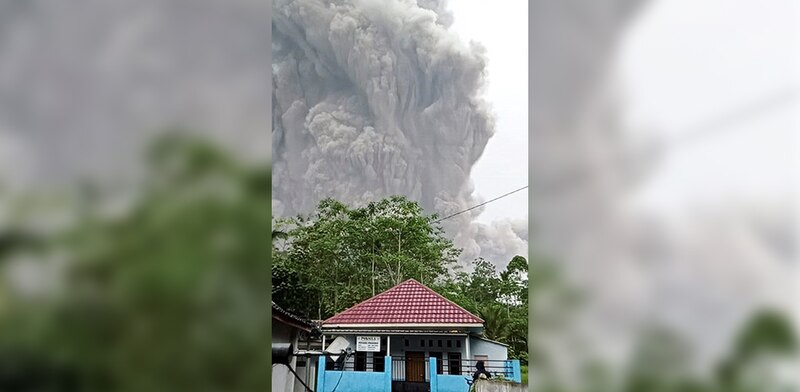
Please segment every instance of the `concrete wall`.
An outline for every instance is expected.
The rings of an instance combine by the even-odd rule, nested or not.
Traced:
[[[490,360],[504,360],[508,359],[508,351],[507,347],[500,344],[476,338],[471,338],[471,359],[474,359],[476,355],[487,355]]]
[[[316,392],[333,392],[334,388],[338,392],[391,392],[392,386],[392,378],[391,357],[384,358],[385,372],[324,371],[325,358],[318,358]],[[468,392],[468,375],[436,375],[430,379],[430,392]],[[503,382],[484,382],[482,392],[520,392],[524,390],[519,383]],[[430,374],[435,371],[437,364],[436,358],[432,358],[428,365]],[[515,379],[519,380],[519,362],[514,359]]]
[[[470,389],[468,381],[472,379],[470,375],[462,375],[458,376],[452,375],[438,375],[431,379],[430,388],[430,392],[466,392]],[[512,377],[518,382],[492,382],[493,385],[485,386],[483,388],[492,388],[499,387],[497,391],[506,392],[519,392],[523,391],[521,384],[519,384],[521,373],[519,373],[519,361],[514,360],[512,366],[514,369],[514,374]],[[429,368],[432,373],[436,367],[436,358],[430,360]],[[496,390],[490,389],[486,392],[493,392]],[[480,381],[477,383],[489,383],[485,381]]]
[[[315,384],[317,372],[317,364],[316,357],[309,358],[297,359],[295,370],[309,387],[315,390]],[[305,387],[299,382],[295,381],[295,385],[294,392],[306,392]],[[305,366],[300,365],[305,361]]]
[[[272,382],[271,380],[272,391],[281,392],[294,392],[295,378],[284,365],[278,365],[272,368]],[[273,319],[272,338],[273,343],[290,343],[296,346],[297,342],[297,337],[294,329],[284,323],[278,322]],[[291,366],[296,366],[296,359],[293,357]]]
[[[467,378],[469,377],[471,380],[471,376],[467,375],[456,376],[450,375],[437,375],[438,388],[438,392],[468,392],[468,387]]]
[[[385,372],[365,372],[343,371],[328,371],[324,370],[325,359],[321,356],[318,360],[317,392],[331,392],[335,389],[338,392],[390,392],[392,383],[391,366],[391,358],[386,356],[384,364],[389,370]]]
[[[480,380],[475,383],[475,392],[527,392],[527,385],[519,384],[520,383],[502,382],[488,381]]]
[[[385,392],[384,373],[380,372],[325,371],[325,382],[322,389],[318,392],[331,392],[336,387],[337,392]]]

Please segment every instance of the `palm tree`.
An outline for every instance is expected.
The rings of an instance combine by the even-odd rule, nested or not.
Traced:
[[[508,316],[508,312],[503,307],[494,305],[488,305],[478,310],[478,314],[485,322],[484,336],[489,339],[499,341],[506,341],[510,335],[511,329],[510,320]]]

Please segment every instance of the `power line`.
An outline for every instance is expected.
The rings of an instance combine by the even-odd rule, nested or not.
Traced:
[[[431,223],[437,223],[442,221],[464,213],[472,210],[500,199],[515,193],[527,188],[528,188],[528,185],[517,189],[497,197],[487,201],[481,203],[464,210],[455,213],[442,218],[437,220]]]
[[[731,127],[779,108],[784,105],[794,102],[798,99],[798,86],[788,86],[784,89],[774,91],[755,100],[746,103],[700,123],[694,126],[689,127],[682,131],[680,135],[671,142],[672,146],[675,147],[724,132],[730,131]]]
[[[283,364],[295,377],[303,386],[307,391],[312,392],[316,392],[310,388],[295,371],[292,367],[287,364]],[[273,370],[276,366],[281,364],[273,364],[272,366]]]

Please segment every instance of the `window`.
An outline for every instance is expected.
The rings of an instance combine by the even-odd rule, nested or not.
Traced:
[[[449,375],[461,375],[461,353],[455,352],[449,352],[448,355]]]
[[[452,342],[451,340],[447,340],[447,347],[450,348],[452,347]]]
[[[433,347],[433,340],[428,340],[428,345],[429,347]]]
[[[429,357],[436,358],[437,360],[437,374],[443,374],[443,357],[442,352],[431,352]]]
[[[461,342],[462,341],[458,340],[456,342],[456,347],[459,348],[461,347]]]
[[[441,339],[437,341],[437,347],[441,347],[440,348],[442,347],[442,341]]]
[[[355,365],[354,370],[357,371],[366,371],[367,356],[367,352],[356,352],[355,357]]]
[[[421,339],[420,344],[421,347],[425,347],[425,340],[423,339]]]
[[[386,355],[385,351],[380,351],[382,352],[374,353],[373,356],[373,371],[376,372],[384,372],[385,370],[385,355]]]
[[[409,346],[409,341],[408,339],[404,339],[404,346],[407,347]]]

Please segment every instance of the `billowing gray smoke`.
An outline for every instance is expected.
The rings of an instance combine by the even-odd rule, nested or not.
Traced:
[[[282,207],[283,215],[310,210],[319,198],[333,196],[353,203],[399,193],[421,201],[427,209],[446,215],[473,204],[469,173],[493,131],[492,115],[480,97],[486,61],[480,47],[463,45],[447,29],[453,18],[441,1],[344,2],[278,1],[273,5],[275,42],[269,50],[270,24],[265,19],[273,4],[258,0],[126,0],[110,2],[99,0],[20,0],[0,2],[0,184],[69,184],[88,176],[105,183],[126,183],[137,173],[142,147],[164,130],[174,126],[211,137],[242,156],[262,160],[271,154],[268,122],[274,124],[276,207]],[[478,254],[478,242],[501,263],[527,248],[510,249],[499,244],[523,244],[517,224],[473,225],[470,213],[445,221],[470,256]],[[264,107],[272,93],[275,116],[270,119]],[[271,73],[269,67],[271,51],[276,57]],[[276,89],[267,90],[272,78]],[[482,191],[493,197],[494,190]]]
[[[217,1],[213,0],[125,0],[121,1],[79,0],[66,2],[55,0],[0,1],[0,145],[1,157],[0,182],[69,183],[84,177],[125,182],[140,164],[141,150],[155,135],[171,127],[181,127],[192,133],[203,133],[246,157],[264,159],[269,155],[268,111],[265,107],[269,100],[269,25],[264,19],[269,13],[270,3],[256,0]]]
[[[448,28],[452,21],[443,1],[377,0],[278,0],[274,2],[273,25],[273,205],[276,216],[310,211],[320,199],[330,197],[357,204],[392,195],[404,195],[420,202],[426,210],[446,216],[476,204],[470,179],[471,168],[481,155],[494,130],[492,112],[480,96],[485,80],[486,59],[480,45],[464,45]],[[446,230],[454,235],[456,245],[465,249],[463,258],[468,260],[482,253],[479,242],[489,244],[493,233],[503,233],[520,240],[514,231],[481,226],[471,223],[474,215],[464,214],[444,222]],[[528,250],[504,248],[501,257],[509,257],[508,253]]]

